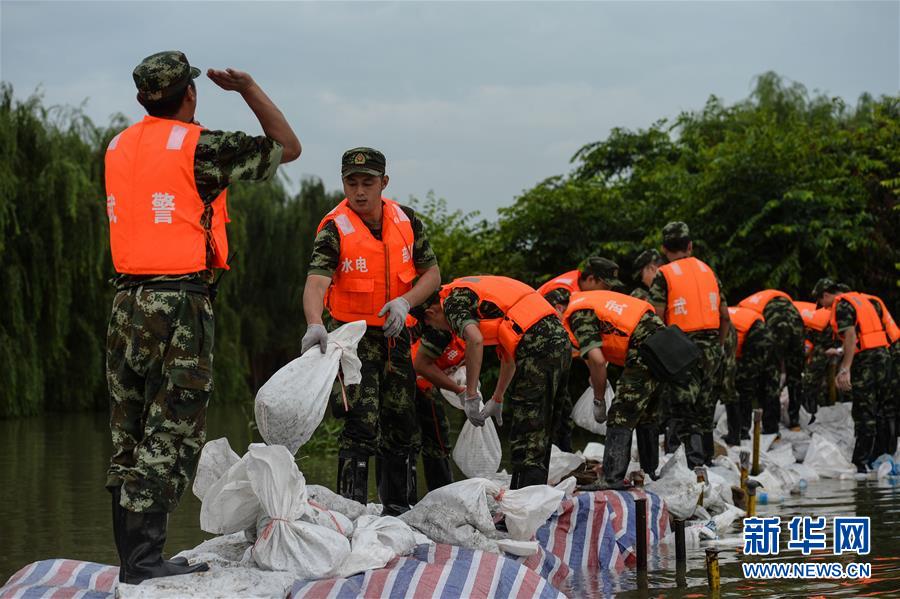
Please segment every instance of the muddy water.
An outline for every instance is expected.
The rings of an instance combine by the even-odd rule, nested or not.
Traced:
[[[0,421],[0,583],[25,564],[50,557],[63,557],[105,563],[117,563],[110,527],[110,497],[104,489],[105,470],[110,450],[106,417],[102,414],[75,414]],[[735,523],[719,542],[723,596],[900,596],[900,487],[884,482],[822,481],[811,483],[802,497],[790,497],[783,504],[760,506],[760,515],[780,515],[784,521],[795,515],[856,515],[872,517],[872,554],[862,559],[818,554],[811,558],[821,561],[863,561],[872,563],[873,578],[865,583],[823,580],[812,582],[769,581],[757,582],[744,580],[739,565],[740,528]],[[649,558],[650,571],[640,577],[630,570],[582,582],[579,594],[668,597],[706,596],[707,586],[703,548],[689,549],[687,566],[679,570],[668,551],[656,550]],[[199,502],[188,492],[178,510],[172,516],[167,550],[172,553],[194,546],[210,536],[199,529]],[[226,436],[239,454],[252,438],[243,413],[234,407],[210,412],[209,439]],[[333,486],[336,460],[334,454],[304,455],[299,464],[308,482]],[[801,560],[800,552],[783,549],[777,561]],[[786,529],[782,534],[782,545],[787,543]],[[577,447],[583,446],[584,439],[575,441]]]

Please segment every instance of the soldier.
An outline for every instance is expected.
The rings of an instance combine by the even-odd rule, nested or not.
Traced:
[[[781,372],[784,372],[789,396],[788,410],[789,426],[792,430],[799,430],[799,413],[801,401],[801,389],[804,360],[804,329],[803,320],[789,295],[779,290],[768,289],[754,294],[740,302],[739,306],[754,310],[763,315],[776,343],[772,375],[780,383]],[[764,408],[764,433],[778,433],[778,423],[780,419],[780,405],[779,394],[776,390],[774,397],[768,398]]]
[[[368,500],[368,457],[377,454],[376,469],[379,496],[386,516],[408,512],[413,472],[415,416],[415,376],[412,365],[409,309],[427,299],[440,285],[439,268],[422,223],[413,210],[381,196],[389,181],[384,154],[377,150],[361,146],[343,153],[341,170],[345,199],[321,221],[315,241],[303,296],[303,306],[308,327],[301,344],[303,352],[317,344],[324,354],[327,342],[327,331],[351,321],[365,320],[368,329],[357,347],[362,364],[362,382],[343,391],[338,381],[331,396],[334,416],[344,421],[339,440],[337,491],[343,496],[365,504]],[[327,329],[323,322],[323,309],[327,307]]]
[[[649,301],[649,289],[660,268],[666,261],[657,249],[652,248],[643,251],[638,255],[634,262],[633,268],[634,272],[634,279],[638,282],[638,286],[632,290],[631,295],[645,301]]]
[[[740,307],[728,307],[729,315],[736,334],[735,354],[736,358],[735,387],[739,399],[739,403],[726,405],[729,431],[725,439],[729,445],[740,445],[740,439],[750,439],[749,435],[754,397],[762,404],[762,398],[769,397],[775,390],[776,381],[771,377],[769,365],[775,342],[763,316],[754,310]]]
[[[568,304],[572,292],[609,289],[601,280],[599,272],[608,269],[611,261],[595,256],[591,256],[584,260],[578,269],[560,275],[539,286],[538,291],[561,315]],[[551,440],[563,451],[572,452],[572,420],[570,416],[573,405],[573,397],[579,396],[589,383],[589,372],[584,360],[573,360],[569,377],[568,392],[560,409],[561,415]],[[604,394],[601,389],[599,395]]]
[[[723,347],[730,325],[725,297],[718,278],[708,265],[692,256],[693,247],[688,226],[682,222],[671,222],[663,228],[663,252],[669,261],[660,269],[650,288],[651,302],[667,324],[679,326],[697,345],[701,352],[701,359],[689,372],[685,380],[668,385],[671,403],[671,424],[680,442],[685,444],[689,466],[694,467],[711,462],[714,451],[713,436],[715,403],[712,393],[715,377],[723,356]]]
[[[300,155],[300,143],[282,114],[247,72],[209,70],[206,75],[222,89],[239,92],[256,116],[266,136],[253,137],[242,133],[205,130],[194,119],[198,99],[194,82],[200,71],[190,65],[183,52],[169,51],[148,56],[133,71],[138,101],[149,115],[112,138],[106,153],[106,200],[113,265],[119,274],[108,332],[106,370],[109,389],[113,451],[106,486],[112,493],[113,530],[120,559],[119,581],[136,584],[146,579],[206,570],[206,564],[188,565],[186,560],[163,560],[168,514],[175,509],[194,471],[206,433],[206,410],[212,386],[214,268],[227,269],[226,188],[233,181],[261,181],[271,179],[280,163],[292,161]]]
[[[641,468],[652,478],[656,477],[659,455],[657,381],[639,352],[644,341],[664,326],[649,303],[627,295],[611,291],[574,292],[563,316],[563,321],[582,357],[588,364],[594,389],[606,389],[607,363],[612,363],[624,368],[616,387],[616,393],[607,418],[603,397],[595,398],[595,419],[608,422],[603,461],[604,482],[602,488],[622,488],[624,479],[630,459],[632,432],[636,429]],[[617,286],[618,280],[606,279],[610,287]]]
[[[878,431],[874,456],[878,456],[884,453],[895,455],[897,448],[898,423],[897,419],[900,415],[900,384],[898,380],[898,365],[900,365],[900,330],[883,300],[876,296],[869,294],[860,294],[872,303],[880,318],[890,344],[891,368],[888,387],[889,391],[878,416]]]
[[[549,434],[555,427],[565,395],[571,357],[571,344],[554,308],[530,286],[510,278],[484,275],[457,279],[442,288],[437,300],[427,306],[425,316],[428,327],[451,332],[466,341],[466,391],[463,406],[467,417],[472,424],[480,427],[488,416],[502,426],[502,406],[507,387],[510,392],[507,403],[512,414],[510,438],[512,476],[511,489],[547,483],[550,452]],[[497,346],[501,361],[499,377],[493,396],[482,410],[482,398],[478,388],[484,346]],[[421,352],[425,360],[431,359],[427,353]]]
[[[827,384],[827,375],[830,359],[826,351],[834,345],[834,336],[830,326],[831,314],[828,308],[817,308],[815,303],[795,301],[794,304],[803,319],[805,330],[805,348],[806,363],[804,369],[802,381],[802,405],[811,416],[810,424],[815,421],[818,406],[834,404],[834,398],[826,398],[829,393],[828,389],[833,387]]]
[[[852,460],[859,473],[865,473],[872,460],[876,458],[876,440],[879,429],[878,422],[879,416],[884,416],[891,401],[889,385],[890,367],[889,341],[880,317],[872,302],[861,293],[849,292],[838,295],[820,288],[817,283],[817,290],[821,292],[820,300],[823,305],[832,309],[831,327],[842,342],[842,355],[836,379],[836,386],[843,391],[851,393],[853,403],[852,410],[856,440]]]

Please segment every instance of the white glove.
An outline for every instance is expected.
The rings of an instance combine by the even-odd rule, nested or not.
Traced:
[[[477,427],[483,426],[485,421],[485,417],[482,412],[482,397],[480,393],[476,393],[476,395],[470,398],[465,398],[463,402],[463,408],[467,418],[471,424]]]
[[[320,324],[310,324],[301,341],[301,353],[305,353],[309,349],[315,345],[318,344],[322,354],[325,354],[328,340],[328,333],[324,326]]]
[[[502,426],[502,403],[496,401],[491,399],[483,409],[480,414],[481,418],[484,420],[492,416],[497,425],[498,426]]]
[[[379,318],[387,314],[388,315],[383,326],[384,333],[389,337],[397,337],[405,327],[406,321],[410,308],[409,302],[401,296],[386,303],[382,308],[378,314]]]
[[[607,419],[607,415],[606,404],[604,399],[599,399],[595,398],[593,401],[593,413],[595,421],[600,424],[605,423]]]

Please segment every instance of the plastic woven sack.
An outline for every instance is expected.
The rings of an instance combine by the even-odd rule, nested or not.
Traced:
[[[594,417],[593,410],[593,402],[594,394],[593,389],[590,385],[580,397],[572,409],[571,416],[575,424],[595,434],[605,435],[606,431],[606,424],[597,422]],[[613,390],[608,381],[604,397],[608,414],[614,395]]]
[[[496,474],[500,465],[502,454],[500,441],[493,420],[488,418],[482,427],[477,427],[466,421],[454,446],[452,454],[453,460],[467,478],[490,477]]]
[[[343,325],[329,334],[326,353],[322,354],[317,345],[279,370],[257,391],[255,402],[256,424],[264,440],[270,445],[283,445],[293,454],[309,439],[324,417],[334,382],[340,368],[344,385],[358,384],[361,380],[361,363],[356,352],[358,343],[366,331],[366,324],[363,320]]]

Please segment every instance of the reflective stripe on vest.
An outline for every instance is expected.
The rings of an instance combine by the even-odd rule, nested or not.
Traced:
[[[538,293],[545,296],[552,291],[558,289],[565,289],[572,293],[580,291],[579,282],[580,273],[577,269],[558,276],[546,282],[537,289]]]
[[[832,307],[831,325],[834,331],[839,336],[837,321],[837,306],[840,301],[847,301],[855,308],[856,316],[857,343],[855,352],[889,346],[888,338],[880,318],[871,302],[864,295],[854,292],[849,292],[837,296]]]
[[[751,309],[763,314],[765,308],[771,300],[777,297],[782,297],[791,302],[793,301],[789,295],[781,291],[773,289],[769,289],[755,293],[737,304],[741,307]]]
[[[795,307],[799,312],[806,328],[820,332],[823,332],[830,322],[831,318],[831,310],[827,308],[817,308],[816,304],[811,302],[793,301]]]
[[[738,306],[740,307],[729,307],[728,309],[730,318],[732,323],[735,328],[737,335],[736,357],[741,357],[744,344],[748,333],[754,324],[759,321],[764,321],[763,316],[755,310]]]
[[[692,257],[686,257],[659,267],[667,282],[667,298],[666,321],[668,325],[676,325],[686,332],[712,329],[717,330],[720,324],[719,303],[719,287],[712,269],[702,261]]]
[[[578,347],[578,342],[572,331],[570,320],[573,313],[580,310],[592,310],[601,322],[611,323],[615,330],[609,330],[605,327],[601,327],[602,352],[607,361],[618,366],[624,366],[630,340],[638,323],[644,314],[654,311],[649,303],[632,296],[610,291],[588,291],[574,293],[563,317],[563,322],[575,347]]]
[[[556,311],[543,297],[527,284],[507,277],[489,275],[458,278],[442,288],[440,294],[442,304],[453,290],[462,288],[472,290],[477,296],[480,303],[489,302],[497,306],[504,314],[503,318],[483,319],[479,320],[479,329],[484,340],[484,345],[499,345],[509,357],[514,357],[516,349],[523,335],[536,323],[547,316],[556,315]]]
[[[414,234],[410,220],[398,203],[382,197],[383,206],[381,240],[376,239],[362,220],[350,207],[346,198],[320,222],[318,232],[331,220],[336,224],[340,238],[339,264],[325,298],[325,305],[336,320],[344,322],[363,320],[370,326],[384,325],[385,317],[376,316],[385,303],[402,295],[411,289],[417,274],[413,260]],[[414,321],[407,319],[408,326]]]
[[[442,371],[448,374],[450,370],[455,368],[463,362],[465,358],[465,342],[454,334],[450,342],[439,357],[435,360],[434,364]],[[426,392],[432,389],[434,385],[421,375],[417,375],[416,382],[417,386],[421,391]],[[414,361],[421,345],[421,340],[419,340],[412,346],[411,355]]]
[[[884,301],[877,296],[869,294],[859,294],[879,304],[882,312],[882,323],[889,340],[892,344],[900,340],[900,329],[894,320]]]
[[[210,229],[204,228],[202,220],[206,207],[198,193],[194,173],[194,154],[202,129],[199,125],[173,120],[145,116],[143,120],[116,135],[108,146],[105,158],[106,206],[110,229],[110,245],[114,267],[118,273],[139,275],[152,274],[185,274],[212,268],[227,268],[228,245],[225,226],[228,221],[225,190],[211,203],[212,216]],[[212,247],[212,262],[207,264],[207,246]]]

